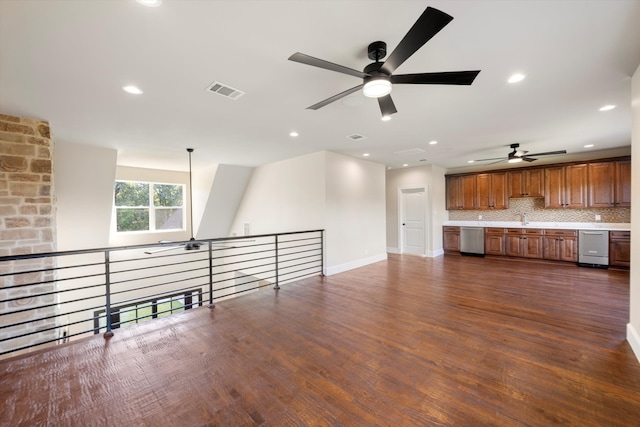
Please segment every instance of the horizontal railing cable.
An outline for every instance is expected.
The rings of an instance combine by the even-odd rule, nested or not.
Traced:
[[[0,258],[0,356],[14,354],[43,346],[52,345],[104,332],[107,339],[119,328],[203,306],[214,308],[213,302],[257,291],[266,287],[280,288],[278,284],[324,273],[324,230],[301,231],[210,239],[198,239],[199,249],[185,250],[188,241],[4,256]]]

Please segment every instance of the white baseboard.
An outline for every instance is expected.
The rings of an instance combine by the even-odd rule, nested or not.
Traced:
[[[631,323],[627,323],[627,340],[629,343],[639,362],[640,362],[640,335],[636,329],[635,329]]]
[[[387,254],[385,253],[365,258],[334,266],[327,267],[325,270],[325,275],[328,276],[351,270],[357,268],[361,267],[378,262],[383,261],[387,259]]]
[[[420,256],[432,258],[434,258],[438,256],[444,255],[444,250],[442,249],[441,249],[433,251],[429,251],[425,254]],[[393,247],[387,247],[387,253],[396,254],[402,254],[401,250],[399,248]]]
[[[430,251],[428,252],[427,257],[433,258],[444,255],[444,250],[442,249],[438,249],[440,250]]]

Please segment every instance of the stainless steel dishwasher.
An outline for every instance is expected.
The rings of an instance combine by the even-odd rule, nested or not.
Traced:
[[[463,255],[480,256],[484,256],[484,227],[464,227],[464,226],[460,228],[460,253]]]
[[[609,231],[603,230],[579,230],[578,235],[578,265],[583,266],[606,268],[608,268],[609,262]]]

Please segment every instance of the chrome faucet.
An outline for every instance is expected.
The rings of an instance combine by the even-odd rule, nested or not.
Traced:
[[[526,212],[521,214],[522,225],[526,226],[527,225],[529,224],[529,220],[528,220]]]

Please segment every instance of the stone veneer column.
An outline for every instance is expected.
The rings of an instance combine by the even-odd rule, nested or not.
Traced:
[[[55,206],[53,170],[53,147],[48,123],[39,120],[0,114],[0,256],[40,253],[55,251]],[[0,300],[24,297],[17,300],[0,304],[0,313],[6,313],[30,307],[34,307],[55,303],[55,296],[29,297],[33,294],[55,291],[54,271],[40,272],[10,276],[0,276]],[[55,318],[44,321],[29,321],[36,318],[55,315],[57,310],[55,306],[0,317],[0,325],[22,322],[30,322],[15,327],[0,329],[0,339],[43,330],[56,325]],[[0,273],[40,270],[54,267],[54,260],[34,260],[0,262]],[[56,338],[57,334],[55,329],[0,343],[0,352]],[[7,287],[27,283],[41,283],[37,285],[11,289]]]

